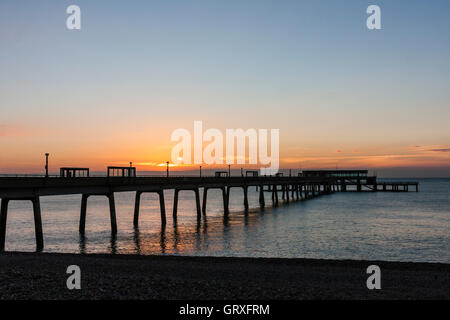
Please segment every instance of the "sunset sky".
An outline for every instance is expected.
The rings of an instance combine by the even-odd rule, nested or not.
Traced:
[[[450,177],[450,1],[407,1],[291,1],[237,0],[217,1],[195,0],[151,1],[43,1],[2,0],[0,7],[0,173],[42,173],[44,152],[51,153],[51,171],[56,172],[60,166],[82,166],[101,171],[108,165],[125,165],[132,160],[140,170],[165,170],[157,165],[170,160],[172,146],[171,133],[178,128],[193,130],[194,120],[202,120],[205,128],[280,129],[280,160],[282,168],[366,168],[387,172],[391,175]],[[66,28],[66,9],[71,3],[81,6],[82,29],[70,31]],[[368,30],[366,8],[372,4],[380,5],[382,14],[382,30]]]

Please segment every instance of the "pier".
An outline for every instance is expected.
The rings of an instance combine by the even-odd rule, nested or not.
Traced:
[[[137,228],[139,224],[140,198],[143,193],[155,193],[159,194],[161,224],[166,225],[166,214],[164,194],[165,190],[174,190],[173,217],[175,224],[177,219],[178,201],[179,192],[194,192],[196,204],[197,218],[207,214],[207,198],[209,189],[221,189],[224,215],[229,214],[229,200],[231,187],[243,190],[245,211],[249,210],[248,197],[248,191],[250,187],[255,187],[259,192],[259,203],[262,209],[266,204],[264,193],[270,193],[273,207],[280,205],[279,193],[281,193],[281,200],[287,203],[291,201],[303,201],[335,192],[388,192],[409,191],[409,187],[413,186],[418,192],[418,182],[377,182],[376,177],[367,175],[367,170],[304,171],[296,176],[284,176],[280,174],[275,176],[259,176],[252,171],[250,175],[232,176],[219,174],[211,177],[204,176],[200,177],[183,176],[173,177],[145,177],[136,175],[136,169],[131,167],[109,167],[107,176],[99,177],[90,176],[87,168],[62,168],[60,177],[0,177],[0,196],[1,200],[0,217],[0,251],[4,251],[5,245],[8,205],[10,201],[31,201],[33,205],[34,220],[37,252],[44,248],[40,203],[40,197],[47,196],[82,194],[80,210],[79,233],[84,234],[88,199],[93,196],[106,196],[109,202],[111,233],[116,235],[117,231],[116,214],[114,192],[136,192],[133,224]],[[203,199],[200,203],[200,189],[203,190]],[[113,171],[119,171],[122,175],[112,175]]]

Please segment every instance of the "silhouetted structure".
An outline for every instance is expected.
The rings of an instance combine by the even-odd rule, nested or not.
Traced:
[[[41,250],[43,246],[43,237],[40,204],[40,196],[76,194],[82,194],[79,228],[80,233],[84,233],[86,216],[87,201],[90,196],[106,196],[109,200],[111,231],[114,235],[117,231],[116,214],[114,192],[136,191],[136,195],[134,215],[134,225],[138,226],[141,193],[151,192],[158,193],[161,211],[161,224],[166,224],[166,216],[164,198],[164,190],[174,190],[173,219],[176,223],[179,191],[188,190],[194,191],[197,211],[197,219],[201,219],[201,212],[206,215],[207,190],[214,188],[222,190],[224,215],[228,215],[229,209],[229,198],[231,188],[242,188],[244,192],[244,207],[247,212],[249,208],[248,199],[248,188],[252,186],[258,187],[259,193],[259,202],[262,209],[265,205],[264,191],[271,193],[273,206],[277,206],[279,202],[278,193],[282,191],[282,198],[287,203],[291,200],[306,200],[320,195],[332,193],[336,191],[351,191],[346,187],[356,185],[356,191],[361,191],[363,184],[369,191],[408,191],[409,186],[415,186],[418,192],[418,182],[377,182],[376,177],[370,177],[366,174],[341,176],[330,173],[320,175],[285,177],[281,175],[271,176],[261,176],[229,177],[227,171],[217,171],[214,177],[136,177],[136,170],[132,167],[108,167],[108,177],[87,177],[75,179],[67,179],[64,175],[60,177],[0,177],[0,198],[2,199],[0,213],[0,251],[4,251],[8,205],[10,201],[21,200],[32,201],[33,205],[37,250]],[[200,207],[200,188],[203,188],[203,208]],[[69,171],[88,168],[61,168]],[[112,177],[111,172],[120,174]]]
[[[136,177],[136,168],[131,166],[129,167],[122,167],[112,166],[108,166],[107,169],[107,176],[110,177]]]
[[[89,168],[85,168],[69,167],[64,167],[60,168],[60,177],[64,177],[68,178],[73,177],[89,177]]]
[[[259,171],[255,170],[247,170],[245,175],[247,176],[245,177],[251,176],[255,177],[259,176]]]
[[[229,177],[229,172],[225,171],[216,171],[215,173],[215,177]]]
[[[302,172],[303,176],[308,177],[344,177],[349,178],[362,177],[367,177],[368,173],[368,170],[303,170]]]

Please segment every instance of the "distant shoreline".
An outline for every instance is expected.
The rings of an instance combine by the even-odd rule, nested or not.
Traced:
[[[448,284],[450,280],[450,264],[440,263],[305,259],[297,258],[251,258],[229,257],[159,256],[91,254],[33,253],[8,252],[0,254],[0,299],[195,299],[263,299],[267,300],[332,299],[450,299]],[[67,267],[74,264],[81,268],[82,290],[71,290],[66,289]],[[381,268],[382,290],[368,290],[366,286],[367,277],[366,268],[374,264]]]

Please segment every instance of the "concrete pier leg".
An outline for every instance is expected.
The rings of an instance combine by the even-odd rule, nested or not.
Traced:
[[[164,191],[162,190],[158,192],[160,203],[160,207],[161,223],[163,226],[166,225],[166,213],[165,208]]]
[[[227,187],[226,195],[226,199],[227,213],[229,213],[229,203],[230,195],[231,187]]]
[[[200,199],[199,188],[195,188],[194,190],[195,194],[196,205],[197,211],[197,218],[200,219],[201,217],[201,210]]]
[[[37,196],[32,199],[33,208],[34,220],[35,229],[36,245],[36,251],[42,251],[43,247],[44,247],[43,238],[42,224],[41,215],[40,200],[38,196]]]
[[[270,187],[270,188],[272,192],[271,196],[272,200],[272,206],[274,206],[275,202],[275,193],[274,189],[275,190],[273,186]]]
[[[87,210],[87,202],[89,195],[85,194],[82,194],[81,207],[80,215],[79,228],[79,232],[83,234],[85,233],[86,212]]]
[[[207,198],[208,188],[205,187],[203,190],[203,197],[202,210],[203,214],[206,214],[206,208]]]
[[[173,220],[176,221],[177,217],[178,198],[178,195],[179,191],[180,190],[176,189],[174,191],[174,196],[173,213]]]
[[[110,216],[111,230],[112,234],[116,234],[117,232],[116,212],[114,193],[112,192],[107,195],[109,202],[110,212]]]
[[[245,211],[248,211],[249,207],[248,200],[248,187],[246,186],[243,187],[244,195],[244,205]]]
[[[262,184],[259,188],[260,192],[259,197],[259,202],[261,207],[264,208],[265,206],[264,190],[264,186]]]
[[[7,214],[9,199],[1,199],[0,219],[0,252],[3,252],[5,248],[6,228],[7,218]]]
[[[222,189],[221,187],[222,191],[223,203],[224,210],[224,214],[228,214],[228,201],[227,192],[224,186]]]
[[[288,204],[290,200],[289,193],[289,185],[285,185],[286,196],[286,200]]]
[[[285,185],[282,185],[282,200],[285,200]]]
[[[275,188],[275,206],[278,206],[279,202],[278,195],[278,189],[276,185]]]
[[[134,217],[133,224],[135,228],[137,228],[139,223],[139,219],[140,203],[141,196],[142,192],[140,191],[136,191],[135,200],[135,204]]]

